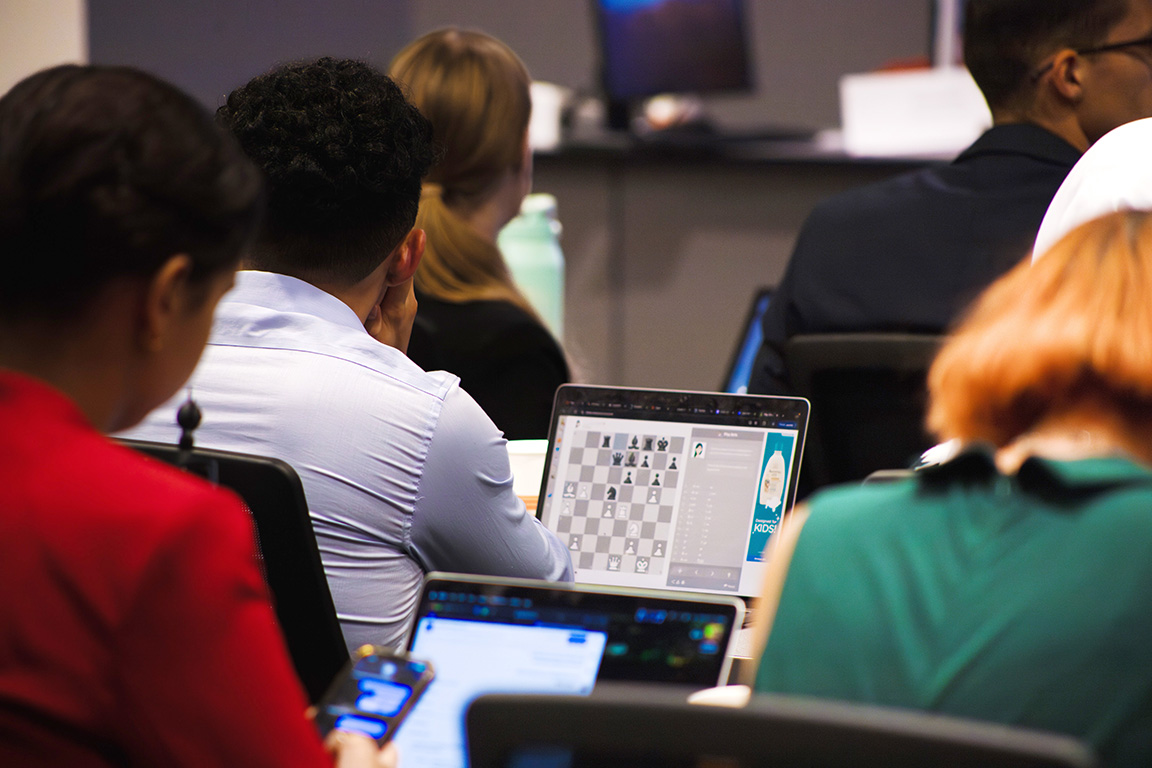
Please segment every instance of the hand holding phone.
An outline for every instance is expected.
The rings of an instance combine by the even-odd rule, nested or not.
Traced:
[[[410,658],[407,654],[376,646],[366,645],[358,650],[317,706],[316,723],[323,737],[335,729],[355,732],[369,736],[382,745],[392,738],[397,729],[434,677],[431,663]]]

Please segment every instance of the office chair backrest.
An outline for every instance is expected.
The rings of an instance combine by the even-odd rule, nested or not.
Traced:
[[[194,447],[183,456],[178,446],[137,440],[120,440],[126,445],[153,457],[195,473],[234,491],[242,498],[252,516],[261,563],[277,616],[296,670],[313,703],[325,692],[333,679],[348,661],[348,655],[320,558],[301,481],[295,471],[282,460]]]
[[[467,729],[471,768],[512,768],[516,766],[700,766],[794,768],[1051,768],[1091,768],[1098,764],[1090,749],[1070,737],[936,715],[801,698],[759,695],[740,709],[686,704],[684,694],[646,686],[598,687],[591,697],[493,694],[478,698],[467,711]]]
[[[788,374],[796,394],[809,398],[811,405],[810,425],[801,478],[801,493],[832,483],[860,481],[876,470],[907,467],[934,442],[922,429],[926,399],[925,376],[943,338],[935,335],[889,333],[803,334],[788,340],[784,356]]]

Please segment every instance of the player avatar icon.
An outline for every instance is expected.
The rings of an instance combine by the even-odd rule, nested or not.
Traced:
[[[606,435],[603,437],[602,448],[610,448],[610,443],[611,439],[609,435]]]
[[[580,484],[579,487],[578,497],[582,499],[589,499],[589,489],[587,484]]]
[[[576,492],[576,482],[567,482],[564,487],[563,496],[565,498],[575,498]]]
[[[669,442],[667,438],[661,437],[657,442],[657,450],[662,452],[667,450]]]
[[[630,470],[623,481],[623,484],[631,484],[633,483],[632,478],[632,474]]]
[[[617,499],[617,489],[613,486],[609,486],[606,493],[606,499],[610,501]]]
[[[626,462],[626,466],[631,467],[636,467],[636,452],[630,452]]]
[[[629,504],[621,502],[621,503],[617,505],[616,516],[617,519],[626,520],[628,517],[630,506]]]
[[[619,571],[621,563],[621,557],[618,555],[610,555],[608,559],[608,571]]]
[[[633,538],[637,538],[640,534],[640,527],[638,522],[633,522],[629,524],[627,531],[627,536]]]
[[[562,506],[561,513],[562,516],[572,516],[572,505],[570,501],[565,501]]]
[[[624,555],[636,555],[636,542],[631,539],[626,540]]]
[[[631,440],[629,448],[634,449],[639,449],[638,437],[634,435]]]
[[[703,458],[705,454],[705,445],[701,442],[697,442],[693,448],[692,458]]]
[[[621,466],[624,456],[622,452],[617,451],[612,454],[612,466]]]
[[[644,445],[643,450],[647,451],[651,451],[653,448],[653,437],[644,437]]]
[[[651,484],[653,486],[660,486],[660,473],[656,472],[653,480]]]
[[[659,503],[659,495],[657,490],[653,489],[650,492],[648,499],[648,503]]]
[[[638,557],[636,563],[636,573],[647,573],[648,569],[649,563],[648,559],[644,557]]]
[[[577,551],[580,549],[581,541],[581,537],[578,535],[572,535],[570,538],[569,550]]]
[[[653,556],[658,557],[662,557],[664,554],[664,541],[658,541],[654,543],[653,550]]]
[[[669,471],[674,471],[678,469],[676,461],[676,457],[672,457],[671,462],[668,468]]]
[[[649,460],[650,458],[648,454],[644,454],[641,466],[641,468],[649,468],[650,464]]]

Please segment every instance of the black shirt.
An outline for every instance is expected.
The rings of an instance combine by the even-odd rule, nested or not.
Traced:
[[[445,370],[461,377],[461,387],[475,399],[509,440],[547,438],[554,392],[558,386],[569,381],[569,371],[563,354],[555,339],[535,318],[509,302],[497,301],[445,302],[418,293],[418,309],[408,350],[408,356],[425,370]]]
[[[786,339],[801,333],[869,331],[943,332],[955,316],[990,283],[1028,255],[1050,201],[1081,153],[1051,132],[1027,123],[992,127],[951,163],[923,169],[837,195],[819,204],[804,223],[783,279],[763,320],[764,340],[753,374],[749,391],[787,394],[789,390],[781,353]]]

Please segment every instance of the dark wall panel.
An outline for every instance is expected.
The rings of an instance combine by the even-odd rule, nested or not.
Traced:
[[[145,0],[89,0],[90,54],[92,63],[129,64],[147,69],[178,84],[214,109],[227,92],[278,62],[323,55],[360,58],[384,65],[392,52],[411,36],[408,0],[183,0],[179,2],[149,2]]]

